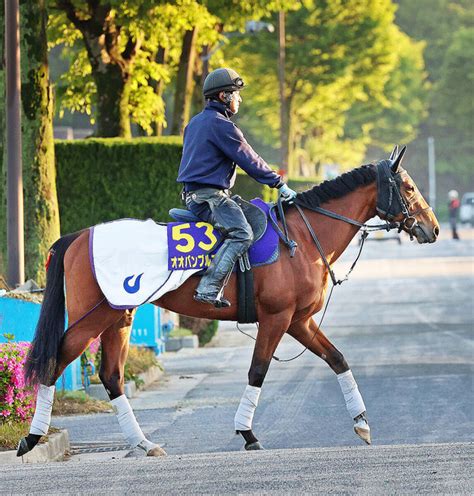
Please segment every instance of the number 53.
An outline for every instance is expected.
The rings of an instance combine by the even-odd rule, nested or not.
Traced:
[[[189,253],[195,248],[196,242],[192,235],[184,231],[189,230],[191,226],[188,222],[183,224],[179,224],[172,227],[172,239],[175,241],[182,241],[185,243],[176,245],[177,250],[183,253]],[[205,231],[204,236],[210,241],[208,242],[200,241],[197,246],[204,250],[210,250],[217,244],[217,239],[213,232],[213,226],[204,222],[198,222],[195,226],[199,228],[204,227]]]

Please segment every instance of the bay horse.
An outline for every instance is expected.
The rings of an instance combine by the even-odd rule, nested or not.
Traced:
[[[437,238],[440,229],[437,219],[408,174],[400,165],[406,148],[399,151],[397,146],[388,160],[360,167],[297,195],[294,205],[286,206],[286,220],[290,236],[298,245],[293,257],[282,245],[280,256],[274,264],[254,268],[255,298],[259,328],[248,376],[248,382],[235,416],[235,429],[244,437],[246,450],[263,449],[252,430],[252,421],[263,383],[273,355],[283,335],[287,333],[327,363],[337,376],[349,413],[354,420],[354,431],[369,445],[371,440],[364,402],[348,364],[339,350],[333,345],[314,321],[312,316],[322,308],[331,273],[330,267],[344,251],[363,223],[376,215],[393,222],[421,243],[433,243]],[[52,246],[45,293],[39,320],[26,365],[26,377],[29,382],[39,384],[36,408],[28,436],[19,441],[18,456],[30,451],[49,428],[55,383],[67,365],[81,355],[96,338],[101,337],[102,359],[99,376],[107,391],[125,438],[132,447],[141,447],[150,457],[167,454],[159,446],[146,439],[124,394],[124,366],[128,353],[133,311],[113,309],[109,306],[94,277],[89,258],[89,229],[59,238]],[[226,287],[226,296],[233,305],[229,308],[217,309],[213,306],[193,301],[193,294],[200,276],[193,276],[180,287],[151,303],[180,314],[217,320],[237,320],[236,277],[233,273]],[[64,333],[66,309],[69,323],[75,323]],[[315,235],[320,241],[320,251],[315,247]]]

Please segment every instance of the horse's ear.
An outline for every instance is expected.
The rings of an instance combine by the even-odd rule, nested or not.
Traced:
[[[397,155],[399,150],[398,145],[395,145],[395,146],[392,151],[389,158],[390,160],[394,160]]]
[[[404,147],[402,148],[393,162],[392,167],[391,165],[392,171],[392,172],[396,173],[403,160],[404,155],[406,151],[406,146],[402,146]]]

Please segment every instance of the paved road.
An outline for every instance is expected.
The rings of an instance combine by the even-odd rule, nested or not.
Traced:
[[[1,474],[0,494],[44,494],[53,495],[76,494],[104,494],[108,495],[127,494],[155,494],[178,495],[201,494],[354,494],[362,495],[433,494],[472,494],[472,478],[468,468],[472,455],[472,445],[452,444],[448,445],[434,445],[361,448],[342,448],[275,450],[255,453],[220,453],[173,456],[162,459],[132,459],[104,461],[99,464],[91,462],[29,466],[14,470]]]
[[[17,467],[0,467],[0,493],[22,493],[32,487],[45,492],[101,492],[214,493],[291,492],[370,494],[442,493],[472,494],[473,388],[473,238],[468,236],[460,242],[445,239],[434,245],[419,246],[408,243],[370,242],[351,280],[335,291],[323,329],[350,363],[366,403],[373,434],[373,446],[366,448],[354,434],[335,376],[325,364],[308,352],[292,363],[272,363],[254,420],[255,432],[268,451],[259,453],[242,453],[242,440],[233,434],[233,416],[244,388],[253,342],[228,325],[222,327],[214,347],[168,355],[164,360],[168,376],[132,402],[144,431],[172,455],[165,460],[146,460],[136,451],[121,450],[123,442],[114,416],[105,414],[93,416],[55,419],[55,425],[67,427],[77,454],[69,462],[39,467],[27,467],[20,473]],[[293,356],[302,348],[289,337],[279,347],[276,354],[283,359]],[[358,248],[352,245],[336,269],[341,276]],[[93,448],[115,450],[107,453],[85,453]]]

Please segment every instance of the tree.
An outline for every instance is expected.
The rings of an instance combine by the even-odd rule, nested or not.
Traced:
[[[32,2],[20,0],[20,24],[22,103],[22,140],[25,228],[25,270],[27,278],[32,278],[41,284],[45,283],[44,260],[51,245],[59,236],[59,218],[56,188],[56,180],[52,121],[53,107],[53,100],[48,71],[46,30],[47,14],[44,0]],[[6,171],[4,165],[0,190],[0,236],[2,240],[1,251],[5,258],[6,250],[6,221]],[[3,35],[0,45],[2,65],[0,69],[0,137],[4,140],[4,96]],[[0,13],[0,23],[3,27],[3,4]],[[4,156],[2,144],[0,158]]]
[[[143,39],[142,23],[150,6],[150,1],[120,1],[90,0],[79,5],[71,0],[56,0],[52,2],[52,7],[65,14],[68,20],[81,35],[90,65],[90,73],[95,84],[97,112],[97,136],[108,137],[118,136],[130,137],[129,104],[133,70]],[[60,18],[58,24],[63,27],[63,33],[77,40],[77,33],[71,33],[70,25],[64,23],[64,19]]]
[[[198,39],[209,36],[206,42],[216,39],[213,30],[215,20],[197,0],[178,0],[174,2],[143,0],[114,1],[100,0],[90,0],[81,4],[72,0],[50,0],[56,9],[56,15],[51,19],[50,28],[51,45],[63,45],[63,54],[71,60],[70,70],[61,79],[58,89],[60,108],[85,112],[93,116],[90,120],[97,123],[97,135],[105,137],[117,136],[130,137],[130,118],[149,134],[165,125],[164,103],[162,97],[164,88],[171,80],[179,61],[184,33],[196,29],[199,34]]]
[[[397,22],[408,35],[425,43],[426,47],[424,51],[426,67],[430,83],[427,93],[429,105],[427,117],[421,122],[419,138],[410,146],[411,170],[417,183],[427,188],[426,158],[427,154],[427,137],[434,136],[436,145],[436,164],[438,197],[444,198],[449,189],[456,189],[461,192],[468,191],[473,180],[472,157],[474,153],[472,138],[473,120],[472,111],[472,33],[474,17],[474,4],[469,0],[421,0],[414,2],[407,0],[398,0]],[[443,214],[444,201],[437,204],[442,210],[437,212]]]
[[[57,197],[52,118],[53,114],[53,97],[49,77],[46,28],[47,20],[46,0],[33,1],[23,0],[20,5],[22,103],[22,140],[25,217],[25,271],[28,278],[33,278],[40,284],[45,284],[45,273],[44,264],[47,252],[52,244],[59,236],[59,217]]]
[[[6,194],[6,167],[4,150],[6,133],[5,132],[5,75],[4,34],[0,38],[0,166],[0,253],[0,274],[5,273],[7,269],[6,262],[7,248],[6,241],[7,237]],[[0,0],[0,26],[5,27],[5,22],[4,16],[5,12],[4,0]]]
[[[451,43],[447,49],[440,71],[440,77],[436,89],[436,107],[442,117],[441,123],[465,135],[466,139],[472,138],[474,113],[474,100],[473,96],[474,80],[474,69],[472,63],[474,56],[474,28],[460,28],[453,35]]]
[[[288,133],[288,161],[291,173],[316,174],[321,163],[337,163],[347,167],[362,159],[366,148],[373,138],[370,122],[392,104],[386,94],[395,92],[389,89],[391,76],[401,67],[400,41],[410,44],[401,34],[394,24],[394,7],[390,1],[356,0],[345,2],[315,2],[309,0],[302,2],[298,10],[289,12],[286,17],[286,86]],[[278,93],[276,68],[277,52],[277,41],[274,35],[260,35],[258,47],[250,39],[243,41],[234,49],[229,48],[226,53],[250,81],[249,90],[243,97],[251,103],[240,119],[255,135],[268,144],[278,140],[278,110],[274,96]],[[393,114],[413,112],[415,124],[420,117],[420,110],[405,109],[392,99]],[[424,78],[418,61],[409,77],[416,75],[418,85]],[[351,110],[356,108],[352,116],[354,123],[350,124]],[[421,45],[414,50],[419,55]]]

